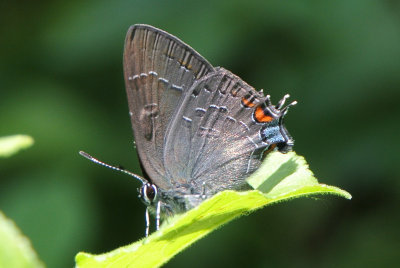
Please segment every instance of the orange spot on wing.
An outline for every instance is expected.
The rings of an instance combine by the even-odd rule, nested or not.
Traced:
[[[243,99],[242,97],[242,104],[246,107],[250,107],[250,108],[255,106],[255,103],[244,97]]]
[[[262,107],[262,105],[261,105],[257,107],[254,113],[254,116],[257,122],[261,123],[265,123],[270,122],[274,119],[271,115],[266,114]]]

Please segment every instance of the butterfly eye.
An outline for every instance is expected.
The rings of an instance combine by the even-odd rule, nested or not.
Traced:
[[[141,187],[140,192],[140,196],[146,203],[151,204],[157,196],[157,187],[153,184],[145,184]]]

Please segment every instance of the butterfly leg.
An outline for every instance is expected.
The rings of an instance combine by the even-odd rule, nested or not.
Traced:
[[[149,216],[149,212],[148,208],[146,208],[145,215],[145,224],[146,222],[145,236],[148,237],[149,233],[150,223]]]
[[[206,198],[206,184],[207,183],[203,182],[202,187],[202,193],[201,198],[204,199]]]
[[[160,220],[161,206],[161,202],[159,201],[157,202],[156,217],[156,230],[159,230],[160,224]]]

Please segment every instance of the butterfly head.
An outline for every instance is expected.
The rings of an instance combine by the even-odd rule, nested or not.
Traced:
[[[158,190],[157,186],[148,182],[145,182],[141,187],[139,190],[139,197],[146,206],[149,206],[157,202],[158,198]]]

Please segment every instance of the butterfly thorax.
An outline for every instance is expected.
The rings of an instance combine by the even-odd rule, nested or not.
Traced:
[[[176,214],[183,213],[197,206],[205,200],[211,197],[222,190],[233,190],[242,191],[251,189],[251,187],[245,182],[241,185],[237,185],[234,187],[224,187],[220,190],[221,186],[216,188],[211,185],[204,183],[200,185],[185,183],[179,184],[175,183],[174,186],[166,190],[156,186],[155,184],[147,183],[142,186],[139,190],[139,197],[146,206],[152,215],[157,215],[157,207],[160,202],[160,214],[161,218],[167,218]]]
[[[161,218],[167,218],[173,215],[182,213],[191,209],[195,207],[213,194],[207,193],[195,193],[193,188],[187,185],[176,188],[169,190],[164,190],[160,188],[153,184],[144,184],[139,191],[139,196],[142,201],[146,206],[152,215],[156,215],[157,207],[159,202],[160,210],[160,214]]]

